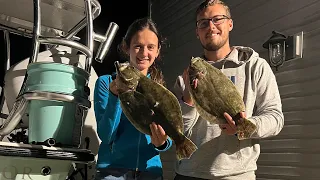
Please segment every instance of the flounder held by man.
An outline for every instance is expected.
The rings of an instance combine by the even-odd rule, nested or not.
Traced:
[[[123,63],[115,62],[116,69],[118,77],[127,90],[119,93],[120,102],[123,112],[136,129],[145,134],[151,135],[150,124],[153,122],[162,126],[166,133],[174,142],[176,146],[176,155],[178,160],[190,158],[193,153],[197,150],[197,146],[183,134],[183,122],[181,108],[179,102],[172,92],[171,92],[163,86],[145,76],[139,71],[128,63]]]
[[[187,74],[189,78],[189,82],[188,86],[191,97],[197,110],[202,117],[212,123],[223,124],[227,123],[226,120],[223,116],[224,112],[228,113],[233,119],[236,123],[237,129],[237,136],[239,140],[248,139],[256,129],[256,127],[252,122],[245,118],[240,118],[240,112],[245,111],[245,106],[241,96],[232,81],[224,75],[221,71],[210,64],[203,59],[199,57],[193,57],[189,66]]]

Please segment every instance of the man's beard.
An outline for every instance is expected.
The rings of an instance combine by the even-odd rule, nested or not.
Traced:
[[[201,43],[202,46],[205,50],[210,51],[216,51],[218,50],[226,44],[227,40],[223,40],[225,41],[220,41],[220,42],[216,44],[212,42],[205,44]]]

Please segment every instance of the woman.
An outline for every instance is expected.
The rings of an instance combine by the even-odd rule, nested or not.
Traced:
[[[118,96],[118,91],[117,87],[121,86],[117,80],[117,78],[113,79],[111,75],[105,75],[99,77],[96,83],[94,93],[94,107],[97,123],[97,129],[101,142],[98,155],[97,170],[96,180],[162,180],[162,167],[159,152],[168,150],[171,146],[172,142],[168,137],[162,127],[153,123],[150,126],[152,136],[140,133],[129,121],[122,112]],[[159,57],[161,46],[161,41],[154,22],[149,17],[137,20],[130,25],[124,38],[119,48],[121,53],[129,59],[130,64],[134,66],[144,74],[160,84],[164,84],[163,77],[161,71],[156,68],[155,64]]]

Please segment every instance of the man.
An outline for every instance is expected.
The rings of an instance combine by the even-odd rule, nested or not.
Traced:
[[[277,135],[283,127],[284,120],[281,101],[275,76],[267,62],[263,59],[251,48],[239,46],[235,47],[230,47],[229,40],[229,33],[233,28],[233,23],[228,5],[219,0],[207,0],[198,7],[196,14],[196,34],[204,49],[204,53],[203,58],[222,71],[227,76],[231,78],[243,98],[247,110],[240,115],[246,117],[257,126],[257,130],[247,139],[239,141],[236,135],[236,126],[234,121],[228,113],[224,113],[227,124],[211,124],[200,116],[194,107],[188,91],[185,87],[185,82],[189,82],[186,76],[186,70],[183,76],[178,76],[175,86],[175,93],[180,100],[183,113],[185,133],[198,146],[198,150],[194,153],[190,159],[180,161],[176,163],[176,175],[175,180],[194,180],[198,179],[225,180],[252,180],[256,179],[255,174],[257,167],[256,162],[260,153],[259,139]]]

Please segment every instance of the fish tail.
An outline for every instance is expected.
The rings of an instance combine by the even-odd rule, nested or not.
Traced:
[[[239,140],[242,140],[250,138],[252,134],[256,131],[256,125],[254,124],[249,120],[245,118],[241,118],[237,126],[237,136]]]
[[[188,138],[184,136],[183,141],[181,143],[177,143],[176,146],[176,152],[177,158],[178,160],[185,159],[189,159],[194,152],[198,149],[196,145]]]

